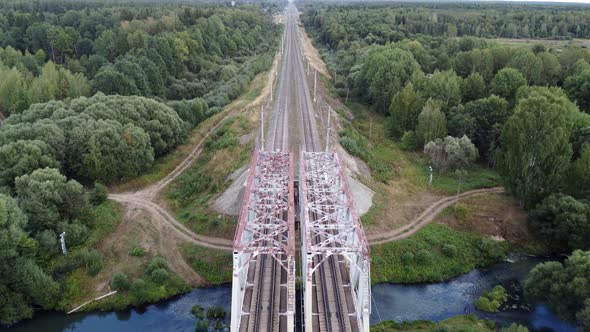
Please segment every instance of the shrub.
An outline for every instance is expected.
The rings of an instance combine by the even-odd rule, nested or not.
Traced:
[[[147,253],[147,252],[144,248],[140,247],[132,247],[128,252],[128,253],[130,256],[141,257],[145,256]]]
[[[428,264],[433,260],[433,256],[431,252],[425,249],[421,249],[416,256],[416,260],[421,264]]]
[[[442,248],[442,253],[448,257],[455,257],[457,254],[458,250],[456,246],[452,244],[444,244]]]
[[[489,258],[490,259],[497,261],[504,260],[505,256],[504,252],[490,240],[486,239],[481,239],[477,241],[476,245],[477,247],[484,256]]]
[[[507,301],[508,297],[504,288],[500,284],[488,292],[485,292],[476,302],[476,308],[479,310],[489,312],[496,312],[500,309],[501,304]]]
[[[112,279],[111,284],[112,289],[119,291],[125,291],[129,290],[130,285],[127,276],[122,272],[118,272],[116,273],[115,273]]]
[[[408,151],[412,151],[416,150],[417,146],[417,142],[416,135],[414,131],[406,131],[401,138],[400,142],[400,146],[402,150]]]
[[[96,206],[99,205],[107,200],[108,192],[107,193],[107,188],[102,184],[96,181],[93,189],[90,193],[89,199],[90,203]]]
[[[209,331],[210,321],[208,320],[204,320],[200,319],[196,321],[195,326],[195,331],[198,332],[207,332]]]
[[[210,319],[225,319],[226,315],[226,313],[222,306],[216,306],[214,307],[212,307],[207,310],[207,318]]]
[[[147,272],[151,274],[154,270],[159,269],[168,269],[167,261],[162,257],[157,256],[159,257],[154,257],[148,265],[147,268]]]
[[[454,208],[454,213],[458,223],[462,225],[465,221],[468,213],[468,208],[466,204],[462,203],[457,203]]]
[[[85,264],[87,269],[87,273],[92,276],[94,276],[98,274],[102,268],[103,266],[103,254],[96,250],[92,250],[86,254],[85,260]]]
[[[156,283],[161,285],[165,283],[168,279],[169,278],[169,274],[167,270],[163,268],[158,268],[154,270],[153,270],[151,274],[151,279]]]
[[[191,313],[198,319],[202,319],[205,317],[204,312],[204,308],[201,306],[197,304],[196,304],[192,306]]]
[[[145,302],[147,298],[147,289],[148,285],[147,284],[143,279],[139,278],[133,282],[133,283],[131,287],[131,292],[135,297],[139,303]]]
[[[402,261],[407,264],[407,263],[411,263],[414,259],[414,254],[413,254],[410,252],[405,252],[402,256]]]

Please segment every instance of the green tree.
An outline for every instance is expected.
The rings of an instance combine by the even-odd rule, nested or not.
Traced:
[[[445,115],[441,112],[439,102],[432,100],[428,100],[418,118],[418,122],[416,130],[416,135],[419,146],[422,146],[428,142],[435,140],[435,139],[444,137],[447,133]]]
[[[476,160],[478,156],[478,152],[475,146],[467,136],[463,136],[462,138],[456,138],[448,136],[443,140],[437,138],[433,141],[428,142],[424,147],[424,153],[431,158],[432,164],[435,168],[443,171],[450,167],[453,168],[455,167],[466,166]]]
[[[508,190],[520,199],[524,200],[527,206],[538,201],[543,197],[558,190],[572,154],[572,148],[569,142],[571,124],[567,100],[559,96],[549,98],[537,92],[532,92],[529,97],[520,101],[514,113],[507,121],[501,135],[502,145],[499,157],[498,169]]]
[[[89,202],[96,206],[101,204],[107,200],[108,194],[107,187],[102,184],[98,182],[95,182],[94,187],[90,193],[89,200]]]
[[[34,234],[46,229],[50,229],[58,232],[57,226],[62,220],[71,221],[82,217],[87,211],[87,206],[86,199],[83,187],[77,182],[73,180],[67,181],[65,176],[61,175],[57,169],[48,168],[38,169],[29,174],[18,177],[15,182],[16,186],[17,199],[19,206],[27,216],[29,221],[26,229],[30,231]]]
[[[526,85],[526,80],[524,76],[517,70],[513,68],[504,68],[497,73],[493,79],[490,84],[490,91],[491,93],[504,98],[510,102],[513,102],[516,93],[519,87]]]
[[[59,168],[60,164],[55,158],[55,151],[45,142],[38,140],[24,141],[26,140],[19,140],[0,146],[0,186],[6,186],[12,188],[15,186],[14,182],[17,177],[27,174],[37,169],[46,167],[53,168]]]
[[[562,74],[562,70],[561,65],[557,56],[551,53],[547,52],[543,52],[536,55],[541,61],[542,65],[542,69],[540,79],[540,84],[553,85],[557,85],[560,79]]]
[[[137,278],[132,284],[130,289],[131,293],[135,298],[136,299],[136,303],[143,303],[147,301],[148,299],[148,287],[147,282],[140,278]]]
[[[542,60],[535,55],[529,48],[523,48],[518,50],[508,63],[508,66],[517,70],[521,72],[527,79],[529,85],[537,84],[541,84],[541,72],[543,69],[543,64]]]
[[[419,97],[416,93],[412,84],[409,81],[404,88],[393,97],[390,108],[391,120],[391,128],[393,136],[398,138],[405,132],[415,130],[418,115],[421,107]]]
[[[570,98],[576,102],[582,110],[586,112],[590,112],[590,68],[574,75],[567,77],[564,84],[564,88]]]
[[[570,196],[555,194],[546,198],[530,212],[530,220],[532,225],[541,235],[546,240],[558,251],[566,249],[581,249],[585,250],[590,249],[590,245],[587,240],[590,235],[590,204],[586,202],[577,200]]]
[[[511,111],[506,100],[495,95],[489,97],[473,101],[465,104],[464,109],[465,116],[456,119],[454,116],[451,120],[454,127],[456,122],[459,122],[461,126],[468,126],[473,120],[473,125],[466,127],[465,131],[472,134],[473,140],[478,149],[483,157],[489,160],[493,155],[494,150],[499,146],[500,130],[510,115]]]
[[[464,102],[467,102],[479,99],[484,97],[486,88],[484,80],[482,76],[478,73],[473,73],[463,80],[462,85],[462,98]]]
[[[590,144],[586,143],[583,147],[579,158],[574,161],[571,165],[567,177],[568,180],[567,185],[567,192],[577,197],[582,197],[586,199],[590,199],[590,176],[588,176],[590,173]]]
[[[32,317],[32,305],[37,305],[47,309],[52,309],[59,295],[59,286],[30,258],[36,255],[36,246],[35,241],[28,237],[27,233],[23,230],[26,226],[27,222],[25,214],[19,208],[15,200],[8,196],[0,194],[0,262],[0,295],[0,309],[0,323],[10,324],[22,319]]]
[[[451,70],[441,72],[437,71],[430,76],[426,81],[425,87],[420,93],[424,95],[426,100],[430,98],[442,102],[441,108],[447,113],[448,109],[459,104],[461,101],[461,95],[462,79]]]
[[[536,266],[529,274],[524,284],[525,296],[530,300],[544,302],[561,317],[573,321],[578,317],[582,319],[578,322],[582,323],[587,317],[590,301],[590,273],[589,269],[590,263],[590,252],[586,251],[576,250],[563,264],[558,262],[552,262],[542,263]]]
[[[357,83],[357,87],[368,90],[368,94],[375,107],[379,112],[384,113],[388,110],[393,97],[397,93],[403,88],[415,71],[419,71],[420,67],[414,58],[411,52],[390,46],[375,47],[369,51],[362,65],[362,81]]]

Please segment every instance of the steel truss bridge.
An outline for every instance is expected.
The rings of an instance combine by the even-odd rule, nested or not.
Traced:
[[[371,307],[369,248],[358,217],[355,213],[343,165],[338,154],[328,149],[330,114],[328,109],[326,150],[319,152],[321,144],[315,119],[322,116],[315,111],[322,108],[316,92],[317,73],[305,72],[301,48],[299,44],[298,12],[291,3],[285,12],[285,32],[281,44],[282,63],[274,105],[269,121],[270,127],[268,141],[264,140],[264,119],[261,124],[260,144],[254,153],[250,167],[234,242],[232,290],[231,332],[256,331],[351,331],[368,332]],[[303,149],[295,152],[289,150],[290,131]],[[313,103],[311,97],[308,80],[313,82]]]

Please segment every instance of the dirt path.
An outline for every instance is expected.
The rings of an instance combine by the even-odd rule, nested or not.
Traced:
[[[207,138],[225,122],[229,118],[234,115],[243,108],[236,108],[223,117],[213,126],[206,133],[193,148],[187,157],[178,164],[173,170],[160,180],[144,188],[131,192],[127,192],[109,195],[110,199],[124,204],[130,207],[138,207],[149,213],[151,217],[170,226],[176,231],[179,236],[187,241],[210,248],[227,251],[233,251],[233,244],[231,240],[220,238],[201,235],[197,234],[186,227],[174,217],[162,206],[158,202],[158,197],[164,188],[170,184],[192,165],[195,160],[199,157],[203,149],[203,145]],[[268,76],[268,81],[264,86],[259,96],[251,103],[246,107],[253,107],[257,105],[267,98],[270,92],[271,82],[275,75],[273,75],[277,69],[278,60],[276,57]]]
[[[456,203],[462,199],[467,197],[486,194],[489,193],[501,193],[505,190],[501,187],[495,187],[493,188],[487,188],[468,191],[461,194],[443,198],[435,202],[431,205],[410,223],[403,227],[387,232],[372,235],[368,237],[369,243],[372,245],[382,244],[406,238],[415,233],[423,227],[433,221],[434,218],[446,208]]]
[[[139,198],[134,194],[110,194],[109,198],[118,202],[129,205],[137,206],[149,212],[150,216],[159,220],[160,221],[164,221],[176,229],[181,237],[190,242],[207,247],[215,249],[230,251],[232,250],[232,241],[227,239],[205,236],[197,234],[187,228],[159,205],[147,199]]]

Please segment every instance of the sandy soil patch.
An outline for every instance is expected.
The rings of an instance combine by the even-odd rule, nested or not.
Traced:
[[[330,73],[326,65],[323,61],[319,52],[313,45],[311,40],[305,31],[304,27],[301,25],[298,26],[299,35],[301,36],[301,40],[305,57],[309,62],[309,64],[319,72],[327,77],[331,77]]]
[[[461,202],[468,209],[464,220],[458,220],[454,212],[454,207],[448,207],[448,213],[444,213],[439,216],[439,221],[457,230],[473,232],[484,234],[499,240],[505,240],[509,242],[519,244],[526,243],[535,240],[528,227],[526,212],[510,197],[504,194],[487,194],[478,196],[468,197]]]

